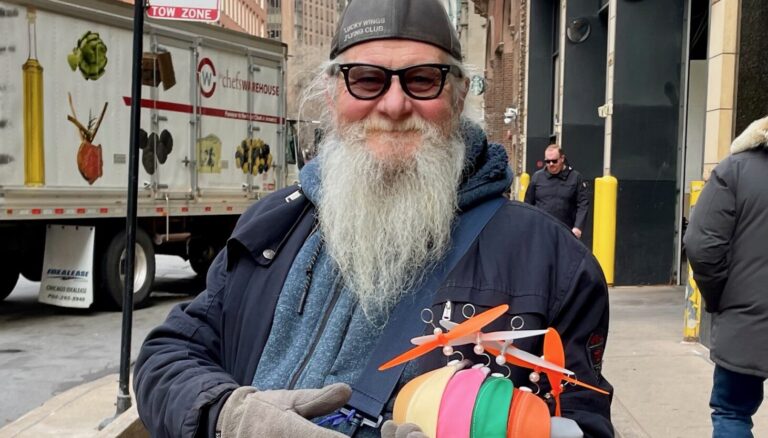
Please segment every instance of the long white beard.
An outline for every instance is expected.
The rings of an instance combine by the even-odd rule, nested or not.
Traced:
[[[457,127],[448,135],[420,119],[395,125],[374,120],[353,123],[327,133],[319,148],[318,158],[321,171],[321,198],[318,209],[320,229],[330,254],[337,264],[344,279],[356,296],[369,321],[385,321],[391,308],[444,254],[450,243],[451,226],[457,210],[457,192],[464,161],[465,145]],[[412,157],[398,158],[383,162],[373,157],[366,145],[366,129],[415,130],[422,132],[420,144]],[[397,149],[397,143],[386,146]]]

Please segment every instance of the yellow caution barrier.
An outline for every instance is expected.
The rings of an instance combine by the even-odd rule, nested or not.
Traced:
[[[613,286],[614,280],[615,248],[618,181],[613,175],[595,178],[595,200],[593,232],[593,252],[603,271],[608,284]]]
[[[688,279],[685,294],[684,323],[684,342],[698,342],[700,337],[701,311],[702,302],[700,292],[693,277],[693,272],[689,263],[688,266]],[[692,213],[704,186],[704,181],[691,181],[690,204],[690,210]]]
[[[530,174],[523,172],[519,177],[519,186],[517,196],[517,201],[524,202],[526,192],[528,187],[530,183]]]

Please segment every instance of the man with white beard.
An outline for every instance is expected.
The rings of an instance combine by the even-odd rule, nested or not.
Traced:
[[[190,303],[179,306],[146,339],[135,366],[135,389],[140,416],[154,437],[176,436],[271,437],[424,437],[416,426],[391,422],[394,393],[414,376],[446,364],[440,350],[401,366],[377,414],[358,405],[359,394],[385,386],[370,368],[383,346],[423,334],[423,309],[460,323],[469,308],[478,312],[505,303],[510,310],[485,330],[508,330],[511,322],[526,329],[555,328],[562,334],[568,368],[587,384],[612,390],[600,373],[608,326],[607,287],[594,257],[561,224],[531,207],[500,198],[513,180],[503,147],[488,143],[480,127],[460,117],[467,85],[457,35],[438,0],[355,0],[344,10],[328,61],[304,95],[307,100],[318,100],[327,111],[322,118],[324,133],[317,157],[301,170],[300,185],[264,198],[243,215],[227,245],[209,270],[207,290]],[[552,436],[612,436],[609,396],[569,386],[560,397],[564,424],[572,433]],[[482,212],[491,211],[465,248],[455,254],[467,225]],[[541,337],[515,341],[523,350],[542,355]],[[509,377],[518,385],[526,385],[530,371],[513,366]],[[419,323],[418,331],[409,333],[403,321]],[[479,363],[485,359],[473,356],[471,345],[463,354]],[[541,379],[541,394],[550,390],[546,379]]]

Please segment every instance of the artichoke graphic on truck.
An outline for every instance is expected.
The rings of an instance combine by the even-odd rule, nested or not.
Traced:
[[[107,63],[107,47],[97,32],[86,31],[78,41],[73,50],[67,57],[67,61],[73,72],[79,69],[83,77],[87,80],[97,80],[104,74]]]

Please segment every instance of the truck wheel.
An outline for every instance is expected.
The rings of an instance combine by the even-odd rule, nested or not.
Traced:
[[[210,267],[219,250],[214,244],[207,239],[198,237],[191,237],[187,244],[187,249],[188,257],[191,267],[200,278],[205,278]]]
[[[19,259],[19,264],[20,272],[27,280],[35,282],[41,281],[44,261],[46,236],[47,230],[46,226],[38,226],[33,228],[29,228],[23,237],[24,241],[24,248]]]
[[[101,260],[100,269],[102,286],[117,308],[122,309],[123,298],[122,297],[125,274],[126,231],[119,231],[112,239],[108,245]],[[134,306],[138,307],[146,301],[149,296],[155,274],[155,256],[153,244],[146,232],[139,228],[136,232],[136,242],[134,270],[134,293],[133,298]]]
[[[21,273],[26,279],[30,281],[37,282],[41,281],[42,277],[43,261],[43,255],[42,253],[38,256],[31,257],[23,261],[20,269]]]
[[[0,265],[0,301],[1,301],[8,297],[14,289],[19,277],[19,271],[16,265],[9,261],[2,261]]]

